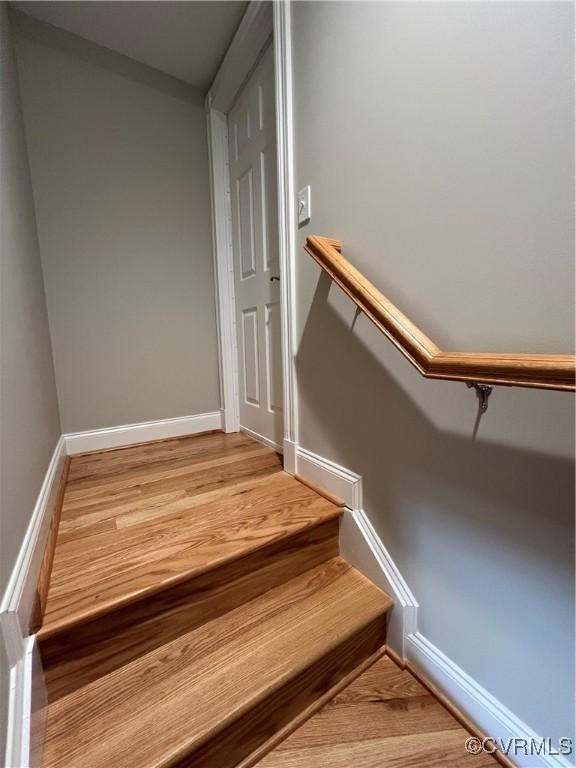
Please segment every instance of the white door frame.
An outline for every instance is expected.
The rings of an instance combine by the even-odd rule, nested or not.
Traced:
[[[294,474],[297,442],[297,399],[295,362],[296,340],[295,284],[295,218],[293,158],[292,111],[291,17],[290,0],[276,0],[272,3],[260,0],[253,0],[248,7],[207,96],[206,103],[209,143],[216,295],[218,326],[220,380],[224,431],[229,432],[239,431],[239,399],[237,343],[235,309],[227,117],[236,96],[272,35],[274,48],[278,182],[278,211],[282,363],[284,436],[283,445],[285,470]]]

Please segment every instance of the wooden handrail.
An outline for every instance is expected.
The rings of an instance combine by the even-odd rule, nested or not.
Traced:
[[[563,355],[451,352],[442,351],[369,281],[341,255],[341,242],[325,237],[311,236],[306,239],[305,249],[321,267],[345,292],[366,315],[425,377],[458,381],[570,391],[576,391],[576,357],[572,355]]]

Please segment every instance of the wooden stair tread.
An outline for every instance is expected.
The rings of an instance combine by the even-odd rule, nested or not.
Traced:
[[[405,768],[409,766],[426,766],[432,768],[459,768],[463,766],[497,766],[497,761],[489,754],[475,755],[466,753],[464,744],[470,734],[409,671],[400,669],[389,657],[382,657],[332,698],[317,712],[259,760],[246,759],[238,768],[309,768],[313,766],[372,768]]]
[[[262,721],[275,726],[271,703],[280,710],[300,702],[304,679],[315,668],[317,686],[322,679],[334,680],[335,659],[360,654],[374,653],[376,641],[382,642],[383,620],[393,601],[342,560],[337,557],[196,628],[49,704],[44,764],[50,766],[105,768],[116,764],[128,768],[160,768],[189,765],[217,768],[235,764],[226,753],[226,744],[241,757],[240,743],[246,754],[258,745],[252,730]],[[364,646],[359,638],[372,627],[370,641]]]
[[[38,634],[40,642],[70,628],[185,581],[341,515],[341,509],[282,471],[277,453],[246,436],[214,434],[72,458],[65,494],[44,621]]]

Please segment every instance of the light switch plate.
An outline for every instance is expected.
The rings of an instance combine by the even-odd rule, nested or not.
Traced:
[[[298,192],[298,223],[301,224],[308,222],[311,217],[311,190],[310,186],[307,186]]]

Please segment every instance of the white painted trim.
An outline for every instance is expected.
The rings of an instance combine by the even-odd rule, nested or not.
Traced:
[[[41,768],[46,730],[48,701],[48,696],[44,676],[43,665],[35,635],[28,639],[30,643],[26,650],[30,658],[26,669],[27,681],[27,689],[30,693],[29,706],[25,714],[29,719],[29,762],[31,768]]]
[[[296,319],[295,233],[296,229],[295,194],[293,154],[293,119],[291,5],[290,0],[273,0],[275,73],[277,161],[278,173],[278,212],[281,309],[282,365],[283,372],[284,442],[298,444],[298,414],[295,358],[297,349]],[[291,471],[288,465],[285,471]]]
[[[34,640],[29,637],[27,642],[23,641],[21,657],[11,666],[9,676],[10,691],[9,693],[5,763],[9,768],[16,767],[28,768],[30,751],[31,689],[31,661],[30,642]]]
[[[253,430],[243,426],[239,427],[241,432],[246,434],[256,440],[271,448],[281,454],[283,453],[283,446],[266,437],[261,435]]]
[[[40,768],[45,734],[47,707],[47,695],[40,656],[37,645],[36,636],[20,637],[20,656],[11,666],[9,673],[9,699],[7,708],[6,745],[3,764],[9,768]]]
[[[390,615],[387,637],[387,643],[401,658],[405,658],[405,640],[408,635],[417,631],[418,603],[388,551],[380,539],[363,508],[363,496],[362,477],[331,461],[298,446],[296,450],[296,468],[297,474],[342,500],[347,508],[341,522],[339,539],[341,556],[382,589],[393,597],[395,603]]]
[[[261,52],[266,46],[272,32],[273,24],[270,3],[264,0],[251,0],[212,84],[209,93],[209,107],[226,115],[231,108],[238,92],[249,75]]]
[[[288,439],[284,439],[283,444],[283,467],[286,472],[292,475],[295,475],[297,471],[297,447],[296,443]]]
[[[9,767],[26,768],[33,764],[31,743],[42,743],[46,693],[43,675],[38,673],[38,657],[34,638],[29,636],[33,613],[36,607],[38,579],[46,545],[54,499],[58,490],[66,454],[65,439],[61,436],[57,443],[41,487],[16,561],[0,604],[0,633],[10,668],[9,677],[9,701],[0,703],[7,708],[8,721],[5,763]]]
[[[239,399],[235,304],[231,207],[227,115],[210,107],[208,97],[207,104],[207,119],[209,143],[209,153],[215,283],[217,314],[221,403],[223,410],[223,427],[225,432],[236,432],[239,428]]]
[[[410,663],[438,688],[464,714],[478,727],[479,731],[493,738],[503,738],[506,743],[509,739],[520,738],[540,743],[540,738],[532,729],[445,655],[419,632],[407,636],[407,656]],[[529,756],[511,753],[508,757],[520,768],[571,768],[572,764],[563,757],[550,755]]]
[[[334,496],[342,500],[346,507],[352,510],[359,510],[362,505],[362,480],[360,476],[342,467],[331,461],[298,446],[296,450],[296,473],[300,475],[306,480],[324,489]]]
[[[388,551],[378,536],[363,508],[363,498],[362,477],[331,461],[298,446],[296,450],[296,466],[297,474],[342,500],[347,508],[341,522],[339,539],[341,556],[382,589],[393,597],[394,603],[388,624],[387,643],[400,657],[405,658],[405,637],[417,631],[418,603]]]
[[[340,527],[340,552],[343,558],[393,598],[394,604],[391,610],[387,630],[387,645],[403,659],[406,655],[406,639],[408,635],[417,631],[418,603],[388,551],[376,533],[364,510],[351,511],[346,509]]]
[[[0,614],[13,613],[17,616],[23,635],[27,634],[35,605],[37,584],[51,518],[50,513],[54,496],[57,492],[66,452],[65,440],[61,436],[57,443],[40,490],[15,564],[0,605]]]
[[[35,636],[22,637],[22,650],[20,658],[10,669],[10,696],[8,708],[6,750],[4,757],[6,768],[40,768],[45,731],[47,704],[46,689]]]
[[[182,436],[196,434],[196,433],[221,429],[223,419],[221,410],[214,412],[120,426],[76,433],[69,433],[64,435],[68,455],[91,451],[119,447],[137,443]]]

